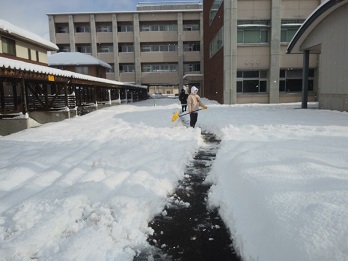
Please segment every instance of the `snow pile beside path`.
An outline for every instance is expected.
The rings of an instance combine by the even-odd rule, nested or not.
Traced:
[[[209,197],[210,204],[221,207],[220,213],[234,235],[235,245],[245,260],[259,260],[306,261],[347,260],[348,256],[348,153],[348,115],[344,113],[310,110],[291,110],[278,106],[276,111],[263,111],[262,105],[258,110],[257,106],[247,109],[229,108],[230,114],[220,113],[232,123],[227,125],[215,124],[221,126],[222,146],[217,156],[210,179],[216,184],[211,189]]]
[[[137,251],[147,246],[147,235],[153,233],[147,224],[155,215],[163,210],[167,197],[175,188],[179,179],[183,177],[186,163],[201,142],[200,130],[177,126],[171,120],[173,106],[152,108],[148,107],[141,108],[129,105],[100,110],[84,116],[61,122],[43,125],[39,128],[28,130],[1,138],[0,148],[0,252],[1,260],[132,260]]]

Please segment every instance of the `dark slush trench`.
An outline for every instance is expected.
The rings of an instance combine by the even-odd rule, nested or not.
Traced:
[[[219,148],[220,141],[213,134],[204,132],[202,136],[206,144],[200,148],[195,155],[193,160],[187,165],[184,179],[179,182],[179,185],[173,195],[168,199],[168,203],[163,212],[152,220],[149,225],[154,231],[153,235],[148,237],[148,241],[152,247],[151,249],[142,250],[134,259],[134,261],[164,260],[201,261],[240,261],[241,259],[233,250],[230,234],[219,215],[217,209],[209,210],[206,204],[208,191],[211,185],[204,181],[209,172],[213,161]]]

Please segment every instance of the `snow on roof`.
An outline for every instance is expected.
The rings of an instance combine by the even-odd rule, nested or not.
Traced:
[[[48,56],[48,64],[49,66],[68,65],[99,65],[106,68],[110,69],[112,68],[109,64],[94,57],[90,55],[78,52],[62,52],[54,54]]]
[[[24,62],[16,60],[0,57],[0,68],[7,68],[19,70],[32,72],[64,77],[85,80],[89,81],[100,82],[121,86],[126,86],[143,88],[147,88],[146,86],[136,85],[129,84],[112,80],[81,74],[49,67],[47,66],[43,66]]]
[[[34,42],[38,45],[46,47],[49,50],[59,50],[59,48],[53,43],[47,40],[42,37],[24,29],[16,26],[7,21],[0,19],[0,31],[3,31],[20,38]]]

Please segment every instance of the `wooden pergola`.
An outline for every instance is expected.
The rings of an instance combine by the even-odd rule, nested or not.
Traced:
[[[75,73],[38,65],[34,65],[23,62],[0,57],[0,115],[8,115],[21,112],[24,114],[31,111],[47,111],[63,109],[74,109],[93,104],[107,103],[116,100],[120,100],[128,99],[130,95],[134,100],[140,100],[147,99],[147,87],[143,86],[129,84]]]

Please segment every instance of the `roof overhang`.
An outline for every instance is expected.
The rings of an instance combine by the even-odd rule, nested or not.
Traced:
[[[25,42],[29,43],[42,48],[46,50],[47,51],[58,51],[59,49],[57,45],[45,39],[40,36],[33,33],[22,28],[16,26],[7,21],[0,19],[0,34],[3,34],[22,41]]]
[[[183,79],[186,83],[197,82],[204,80],[203,79],[203,74],[188,74],[184,75]]]
[[[301,46],[305,40],[308,36],[318,24],[324,20],[328,15],[344,4],[348,3],[348,0],[327,0],[317,7],[302,25],[294,36],[289,45],[287,49],[287,53],[301,53],[304,51]],[[320,45],[314,46],[309,49],[314,53],[320,53]]]

